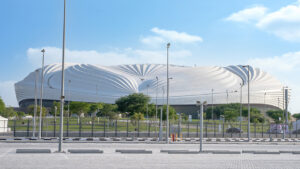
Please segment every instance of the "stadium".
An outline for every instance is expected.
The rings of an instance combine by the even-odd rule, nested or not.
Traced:
[[[115,103],[115,99],[134,93],[143,93],[151,98],[151,103],[161,105],[166,104],[167,75],[166,72],[167,66],[162,64],[140,64],[109,66],[105,66],[89,64],[73,64],[69,63],[65,65],[65,94],[66,102],[73,101]],[[231,103],[237,103],[248,104],[248,68],[240,65],[235,66],[221,67],[217,66],[197,67],[170,65],[169,70],[170,83],[169,102],[178,112],[185,113],[193,113],[197,111],[196,100],[207,101],[208,106]],[[264,112],[269,109],[277,109],[282,108],[284,102],[283,89],[283,84],[273,76],[259,69],[249,66],[250,96],[250,104]],[[29,105],[34,104],[35,92],[35,83],[37,78],[37,98],[40,99],[41,68],[32,72],[22,80],[14,84],[16,95],[20,108],[25,108]],[[61,64],[52,64],[45,66],[44,75],[43,102],[45,107],[50,107],[53,101],[59,101],[61,84]]]

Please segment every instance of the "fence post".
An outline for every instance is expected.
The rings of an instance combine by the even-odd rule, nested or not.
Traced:
[[[148,120],[148,137],[150,137],[150,129],[151,125]]]
[[[43,118],[39,120],[41,120],[41,137],[43,137],[43,124],[44,122]]]
[[[129,120],[127,118],[127,132],[126,136],[128,137],[128,134],[129,130],[128,132],[129,128],[128,124]]]
[[[14,137],[16,137],[16,119],[14,119]]]
[[[297,133],[298,133],[298,129],[297,122],[299,120],[296,120],[296,138],[298,138]]]
[[[29,137],[29,126],[30,122],[28,118],[27,125],[27,137]]]
[[[67,120],[67,137],[69,137],[69,117]]]
[[[205,122],[205,130],[206,138],[208,138],[208,133],[206,132],[208,132],[207,128],[208,126],[208,122]]]
[[[269,125],[269,137],[271,140],[271,122]]]
[[[276,131],[275,129],[276,133],[276,139],[278,135],[277,133],[279,132],[277,132],[278,124],[276,122]]]
[[[80,117],[79,128],[79,137],[81,137],[81,132],[82,122]]]
[[[262,135],[262,138],[264,138],[264,123],[262,123],[262,133],[261,131]]]
[[[256,139],[256,123],[254,123],[254,136]]]
[[[53,134],[55,138],[56,136],[56,119],[54,119],[54,123]]]
[[[223,124],[222,133],[224,139],[225,137],[225,122],[223,120]]]
[[[140,123],[138,119],[138,126],[137,130],[138,134],[137,132],[137,137],[139,137],[139,131]]]
[[[292,122],[290,122],[290,126],[291,126],[289,129],[289,134],[290,138],[292,138],[292,134],[291,136],[292,132],[292,126],[293,128]]]
[[[188,132],[187,137],[189,137],[189,120],[188,122],[188,127],[187,125],[188,129]]]
[[[115,120],[115,137],[117,137],[117,120]]]
[[[198,124],[200,123],[196,123],[197,128],[196,133],[197,131],[196,135],[198,138],[199,134],[199,128]]]
[[[104,118],[104,126],[103,131],[104,129],[103,133],[104,131],[104,137],[106,137],[106,120]]]
[[[214,126],[213,125],[214,129],[214,137],[216,137],[216,122],[213,122]]]
[[[91,131],[92,129],[92,134],[91,134],[93,138],[94,136],[94,119],[92,119],[92,127]]]

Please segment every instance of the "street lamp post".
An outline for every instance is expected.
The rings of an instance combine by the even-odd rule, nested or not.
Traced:
[[[247,77],[248,87],[248,141],[250,141],[250,67],[249,65],[246,65],[242,67],[247,67],[248,71]]]
[[[69,121],[70,113],[70,103],[71,99],[70,88],[71,80],[68,80],[68,93],[69,97],[68,102],[68,119]]]
[[[64,102],[65,98],[64,93],[64,71],[65,53],[65,30],[66,12],[66,0],[64,0],[64,7],[63,30],[63,39],[62,56],[62,68],[61,85],[61,97],[60,114],[60,126],[59,143],[58,152],[63,152],[62,148],[63,134],[63,120]]]
[[[166,141],[167,145],[169,143],[168,139],[169,135],[169,51],[170,43],[168,43],[167,46],[167,113],[166,111],[167,122],[166,137]]]
[[[42,101],[43,97],[43,89],[44,73],[44,57],[45,49],[42,49],[41,52],[43,53],[42,58],[42,66],[41,79],[40,94],[40,108],[39,123],[39,132],[38,139],[41,139],[42,123],[42,113],[43,109],[42,111],[43,105]]]
[[[36,75],[35,80],[35,101],[34,110],[33,125],[33,137],[35,137],[36,129],[36,121],[37,107],[37,84],[39,71],[37,69],[35,72],[35,77]]]

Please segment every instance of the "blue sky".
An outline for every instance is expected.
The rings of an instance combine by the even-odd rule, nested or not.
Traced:
[[[286,85],[292,88],[291,112],[300,112],[300,105],[296,105],[300,100],[299,74],[300,70],[300,3],[296,0],[242,0],[229,0],[225,1],[217,0],[202,1],[196,0],[183,1],[169,0],[155,0],[151,1],[129,0],[125,1],[121,0],[104,1],[94,0],[67,0],[67,32],[66,36],[67,62],[94,63],[106,65],[133,63],[165,63],[164,52],[166,42],[171,42],[171,63],[183,65],[198,66],[210,65],[225,66],[235,64],[250,64],[262,68],[278,78]],[[63,0],[29,0],[23,1],[17,0],[1,1],[0,12],[1,23],[0,30],[1,43],[0,48],[0,95],[8,105],[17,106],[12,84],[22,79],[30,72],[39,67],[41,62],[40,49],[46,47],[46,64],[60,62],[60,49],[62,45],[62,26]]]

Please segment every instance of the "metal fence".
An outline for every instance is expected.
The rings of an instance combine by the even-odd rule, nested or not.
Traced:
[[[98,118],[65,118],[64,123],[64,137],[159,137],[159,132],[160,122],[154,120],[132,121],[128,119],[113,120]],[[228,137],[231,138],[248,137],[247,132],[248,126],[247,122],[226,122],[217,120],[211,121],[204,121],[203,126],[203,136],[207,138],[224,138]],[[285,137],[290,138],[297,138],[300,133],[300,125],[298,130],[297,123],[289,123],[285,128],[283,124],[267,123],[251,123],[250,128],[250,138],[282,138],[284,133],[284,129],[286,129],[285,133]],[[32,137],[33,135],[34,128],[32,119],[22,120],[15,120],[0,121],[0,135],[10,135],[16,137]],[[198,120],[188,121],[180,121],[170,120],[169,134],[179,138],[184,138],[199,137],[200,127]],[[41,132],[43,137],[58,137],[59,133],[59,119],[49,118],[45,118],[41,120],[42,125]],[[163,120],[162,125],[163,137],[165,137],[166,131],[166,122]],[[39,131],[39,121],[37,118],[35,136],[37,136]]]

